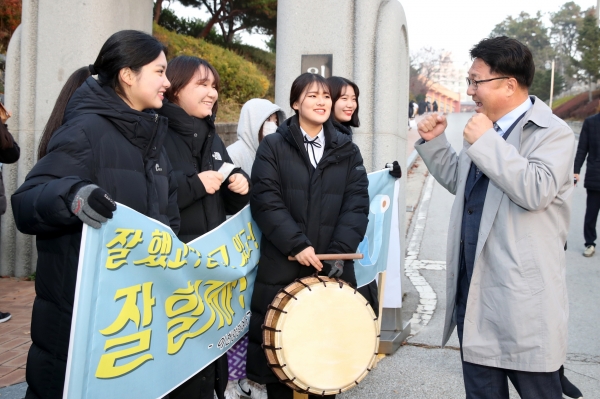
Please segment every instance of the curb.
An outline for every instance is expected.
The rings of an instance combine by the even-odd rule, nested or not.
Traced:
[[[407,160],[407,164],[406,167],[407,171],[411,169],[414,163],[418,157],[418,154],[416,150],[413,150],[413,151],[409,156]]]

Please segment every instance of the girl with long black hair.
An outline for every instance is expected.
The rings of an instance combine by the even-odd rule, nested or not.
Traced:
[[[167,66],[164,46],[153,37],[143,32],[127,30],[115,33],[104,43],[96,60],[87,70],[80,69],[69,79],[56,102],[55,110],[44,132],[39,150],[40,159],[12,197],[12,207],[17,228],[23,233],[35,235],[37,251],[36,297],[33,307],[31,330],[32,343],[27,360],[26,376],[28,385],[26,399],[61,399],[63,393],[82,228],[82,222],[98,229],[114,213],[117,201],[169,226],[178,233],[180,220],[177,202],[176,184],[163,143],[167,133],[167,120],[151,110],[161,107],[164,94],[170,84],[165,74]],[[89,77],[82,83],[88,73],[98,78]]]

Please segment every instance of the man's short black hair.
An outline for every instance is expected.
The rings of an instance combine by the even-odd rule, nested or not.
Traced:
[[[529,88],[531,86],[535,72],[535,67],[531,51],[527,46],[515,39],[504,36],[498,36],[498,37],[483,39],[470,50],[470,54],[472,59],[478,58],[485,62],[490,68],[491,73],[508,76],[515,78],[520,86]]]

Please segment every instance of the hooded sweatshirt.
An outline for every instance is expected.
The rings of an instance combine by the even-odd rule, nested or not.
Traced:
[[[238,138],[236,142],[227,147],[227,151],[235,165],[239,167],[250,176],[252,167],[259,144],[258,136],[260,129],[264,123],[272,114],[277,113],[280,124],[286,119],[285,114],[280,107],[264,99],[251,99],[245,103],[241,111],[240,118],[238,123],[237,134]]]

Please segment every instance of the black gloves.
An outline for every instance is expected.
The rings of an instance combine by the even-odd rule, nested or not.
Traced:
[[[103,223],[112,218],[113,213],[116,209],[116,204],[106,191],[94,184],[89,184],[79,189],[76,194],[71,205],[71,211],[85,223],[94,228],[99,229]]]
[[[398,162],[396,161],[392,162],[394,163],[389,163],[385,165],[385,168],[391,168],[389,172],[391,176],[393,176],[395,178],[400,178],[402,177],[402,173],[401,168]]]
[[[340,277],[343,273],[344,261],[342,260],[332,260],[330,261],[324,261],[324,263],[328,264],[331,268],[331,269],[328,275],[329,278],[333,278]]]

